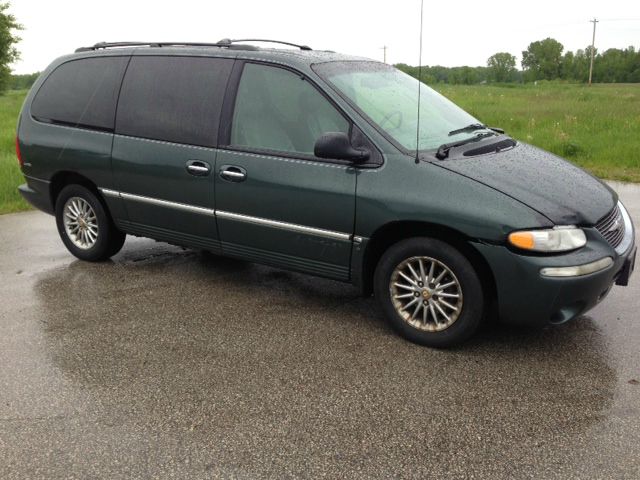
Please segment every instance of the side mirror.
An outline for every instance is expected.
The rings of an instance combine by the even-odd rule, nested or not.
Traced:
[[[324,158],[346,160],[357,162],[361,162],[367,160],[371,153],[364,149],[357,149],[352,146],[348,136],[342,132],[326,132],[316,142],[314,148],[315,157]]]

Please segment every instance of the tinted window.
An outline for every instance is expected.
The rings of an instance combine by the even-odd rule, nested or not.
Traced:
[[[313,155],[315,141],[325,132],[349,132],[349,123],[315,87],[298,75],[284,69],[256,64],[245,64],[237,94],[232,126],[230,143],[235,146],[248,147],[258,149],[300,153]]]
[[[121,134],[181,143],[215,147],[220,113],[226,82],[233,63],[233,59],[223,59],[192,57],[151,57],[133,57],[128,68],[123,84],[117,114],[116,131]]]
[[[56,68],[48,77],[38,92],[31,106],[31,114],[38,119],[86,127],[112,130],[114,126],[114,120],[117,97],[123,73],[129,57],[101,57],[76,60],[65,63]]]

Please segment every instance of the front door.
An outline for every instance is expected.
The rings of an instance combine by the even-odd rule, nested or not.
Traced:
[[[126,231],[175,243],[218,251],[219,242],[214,213],[215,158],[219,119],[225,87],[234,61],[230,59],[198,57],[133,56],[126,72],[118,105],[112,159],[115,187],[126,208],[127,220],[122,222]]]
[[[255,63],[245,63],[237,90],[227,148],[219,150],[216,161],[216,214],[223,253],[342,280],[348,280],[355,209],[356,169],[347,163],[330,162],[314,157],[313,150],[316,139],[326,132],[350,132],[350,122],[308,80],[287,69]]]

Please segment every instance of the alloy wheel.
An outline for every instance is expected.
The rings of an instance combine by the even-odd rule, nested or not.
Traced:
[[[63,210],[65,230],[69,238],[76,247],[86,250],[92,248],[95,244],[98,238],[99,232],[97,217],[91,205],[84,199],[80,197],[71,197],[66,202]]]
[[[460,316],[463,304],[463,297],[462,288],[457,278],[450,268],[440,261],[426,256],[418,256],[406,259],[395,268],[390,277],[389,289],[393,305],[402,319],[411,326],[420,330],[432,332],[442,331],[450,327]]]

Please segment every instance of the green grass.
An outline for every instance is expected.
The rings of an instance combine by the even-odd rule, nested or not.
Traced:
[[[14,212],[29,209],[29,205],[23,200],[17,190],[19,184],[24,183],[24,179],[20,171],[15,151],[15,140],[17,119],[26,91],[10,91],[0,96],[0,214]]]
[[[584,85],[543,83],[539,85],[467,86],[442,85],[435,88],[487,125],[503,128],[515,138],[558,154],[602,178],[636,182],[640,182],[640,84],[595,84],[590,87]]]
[[[599,84],[588,87],[583,85],[543,83],[539,85],[510,85],[496,86],[490,85],[464,86],[442,85],[435,88],[485,123],[503,128],[513,137],[551,151],[585,168],[601,178],[627,181],[640,182],[640,84]],[[10,91],[0,97],[0,214],[28,209],[28,205],[21,198],[15,188],[24,181],[15,156],[15,130],[17,118],[26,91]]]

